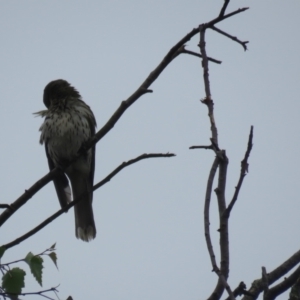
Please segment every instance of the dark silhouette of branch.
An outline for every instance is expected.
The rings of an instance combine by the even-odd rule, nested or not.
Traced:
[[[5,223],[10,216],[14,213],[22,206],[36,193],[54,178],[54,176],[60,172],[59,168],[55,168],[39,180],[27,190],[14,202],[0,215],[0,227]]]
[[[248,167],[249,167],[248,163],[248,159],[250,155],[253,145],[253,126],[251,126],[250,132],[248,140],[247,150],[246,150],[244,158],[241,162],[241,166],[240,177],[237,185],[235,189],[235,192],[232,199],[225,212],[225,217],[229,218],[231,211],[234,205],[237,200],[244,178],[248,172]]]
[[[221,30],[214,26],[213,26],[210,28],[217,32],[225,36],[238,43],[243,47],[246,52],[247,48],[247,44],[250,42],[248,41],[242,41],[238,39],[238,38],[231,35]]]
[[[209,72],[208,61],[206,52],[205,33],[206,28],[202,25],[199,26],[200,36],[200,40],[199,44],[200,52],[203,58],[202,63],[203,71],[203,75],[206,98],[200,101],[208,107],[208,113],[211,125],[212,138],[211,138],[214,144],[218,145],[218,136],[217,127],[215,123],[215,121],[213,109],[214,104],[211,95],[209,77]]]
[[[10,208],[10,205],[6,204],[0,204],[0,209],[9,208]]]
[[[37,226],[25,234],[11,242],[1,246],[7,249],[19,244],[33,235],[39,231],[58,217],[62,214],[66,212],[77,203],[83,199],[85,195],[84,194],[79,197],[71,202],[64,208],[59,210],[55,213],[49,217]],[[176,155],[172,153],[161,154],[163,153],[153,153],[151,154],[143,154],[135,158],[123,163],[114,170],[107,176],[93,187],[93,191],[94,191],[111,180],[116,174],[126,167],[135,163],[141,160],[150,158],[167,157],[172,157]]]
[[[210,234],[210,219],[209,214],[211,197],[213,181],[217,170],[219,165],[219,159],[216,157],[214,161],[210,171],[209,176],[207,183],[205,198],[204,211],[204,223],[205,237],[208,250],[211,262],[213,269],[213,271],[218,272],[219,272],[219,268],[217,265]]]
[[[210,146],[190,146],[189,149],[201,149],[212,150],[213,149],[212,145],[208,145]]]
[[[224,0],[224,3],[219,15],[219,17],[220,17],[224,16],[226,9],[230,1],[231,0]]]
[[[198,53],[188,50],[185,49],[185,48],[181,50],[181,53],[186,54],[187,54],[201,58],[203,57]],[[208,60],[215,63],[220,64],[222,63],[222,61],[214,59],[215,58],[208,57]]]
[[[93,191],[97,189],[111,180],[112,176],[113,177],[118,173],[124,168],[139,161],[143,159],[152,158],[167,157],[171,157],[176,156],[176,155],[172,153],[160,154],[154,153],[152,154],[143,154],[134,159],[132,159],[126,162],[124,162],[106,177],[98,183],[93,187]]]

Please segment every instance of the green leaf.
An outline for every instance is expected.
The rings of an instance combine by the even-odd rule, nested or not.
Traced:
[[[57,261],[57,256],[55,252],[52,252],[49,254],[48,255],[55,265],[58,270]]]
[[[6,250],[6,248],[4,247],[0,247],[0,257],[1,259],[3,255]]]
[[[55,242],[49,249],[50,250],[55,250],[56,244]]]
[[[28,264],[30,268],[31,272],[39,284],[42,286],[42,274],[43,264],[43,260],[41,256],[36,256],[29,252],[25,258],[25,260]]]
[[[11,293],[20,294],[22,290],[22,289],[25,285],[24,284],[24,279],[26,274],[25,271],[19,268],[13,268],[5,274],[2,278],[2,288],[6,291],[4,292]]]

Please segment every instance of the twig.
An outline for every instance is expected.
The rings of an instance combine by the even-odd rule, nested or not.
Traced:
[[[202,55],[199,54],[195,52],[189,50],[184,49],[180,51],[182,52],[181,53],[187,54],[201,58],[202,58]],[[215,58],[208,57],[208,60],[215,63],[220,64],[222,63],[222,61],[214,59]]]
[[[43,187],[53,179],[60,171],[58,168],[55,168],[39,180],[34,184],[27,190],[14,202],[4,211],[2,213],[0,216],[0,227],[5,223],[10,216],[14,213],[22,206],[36,193]]]
[[[238,38],[231,35],[221,30],[214,26],[211,26],[210,28],[215,31],[225,36],[238,43],[243,47],[246,52],[247,48],[247,44],[250,42],[248,41],[242,41],[238,39]]]
[[[199,44],[200,52],[202,56],[203,60],[202,59],[203,75],[206,98],[200,101],[205,104],[207,104],[206,105],[208,109],[208,114],[210,121],[211,125],[212,139],[213,143],[217,145],[218,147],[218,134],[216,125],[214,117],[214,109],[213,111],[214,104],[211,95],[209,77],[208,59],[207,57],[205,44],[205,30],[206,30],[205,26],[201,25],[199,26],[200,36],[200,40]]]
[[[1,246],[7,249],[19,244],[30,237],[50,223],[62,214],[67,211],[82,199],[84,195],[82,195],[75,199],[64,208],[59,210],[55,213],[42,222],[37,226],[25,234],[11,242]],[[176,155],[171,153],[161,154],[157,154],[153,153],[151,154],[144,154],[139,156],[134,159],[124,162],[114,170],[106,177],[101,181],[95,185],[94,184],[93,191],[94,191],[106,183],[110,181],[112,177],[113,177],[123,169],[128,166],[141,160],[149,158],[166,157],[172,157]]]
[[[190,146],[189,149],[201,149],[212,150],[213,149],[212,145],[208,145],[210,146]]]
[[[219,15],[219,17],[220,17],[224,16],[226,9],[230,1],[231,0],[224,0],[224,3]]]
[[[210,235],[210,222],[209,213],[211,197],[213,181],[218,167],[219,165],[219,159],[216,157],[211,168],[208,179],[207,183],[205,199],[204,212],[204,223],[205,237],[208,250],[211,262],[213,269],[213,271],[219,270],[218,266],[217,265],[216,260]]]
[[[93,191],[94,191],[111,180],[112,178],[124,168],[141,160],[149,158],[167,157],[171,157],[176,156],[176,155],[172,153],[160,154],[152,153],[154,154],[143,154],[134,159],[132,159],[126,162],[124,162],[113,171],[107,176],[93,187]]]
[[[235,189],[235,192],[232,199],[225,212],[225,217],[229,218],[231,211],[233,207],[237,200],[244,178],[246,175],[248,171],[248,159],[250,155],[253,145],[253,126],[251,126],[250,132],[248,140],[247,150],[246,151],[243,159],[241,162],[241,166],[240,177],[237,185]]]

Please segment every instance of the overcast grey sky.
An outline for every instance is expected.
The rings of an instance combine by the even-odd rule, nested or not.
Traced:
[[[75,239],[73,210],[62,216],[31,238],[6,252],[3,262],[21,258],[31,251],[37,254],[56,242],[59,272],[49,261],[45,260],[44,289],[59,284],[61,300],[72,294],[74,299],[150,299],[194,300],[207,298],[218,280],[212,272],[203,234],[203,208],[206,180],[215,155],[208,151],[188,150],[190,145],[209,144],[210,131],[206,107],[198,101],[204,96],[201,63],[196,57],[181,55],[171,64],[152,86],[153,94],[144,95],[124,115],[114,128],[97,146],[95,182],[100,180],[121,163],[143,153],[175,152],[177,156],[173,158],[148,159],[127,168],[94,194],[94,208],[97,230],[96,240],[88,244]],[[95,114],[100,129],[123,100],[127,98],[156,66],[171,47],[194,27],[217,16],[224,1],[175,0],[129,1],[2,1],[0,10],[1,144],[1,203],[11,203],[49,170],[43,147],[39,145],[39,128],[43,120],[31,114],[44,108],[42,97],[43,89],[49,81],[60,78],[66,79],[78,89]],[[254,124],[254,147],[250,159],[250,170],[230,219],[230,247],[231,259],[229,283],[234,289],[241,280],[249,287],[252,281],[260,277],[262,265],[270,271],[299,249],[299,141],[299,97],[300,85],[299,0],[232,0],[227,12],[249,5],[250,10],[224,21],[218,27],[243,40],[249,40],[249,51],[244,52],[241,46],[214,32],[207,32],[207,54],[224,62],[220,65],[210,64],[210,79],[221,148],[226,150],[230,161],[227,184],[227,200],[231,200],[240,170],[240,162],[245,152],[250,126]],[[58,209],[59,204],[51,182],[1,227],[1,244],[7,243],[28,231]],[[218,256],[218,216],[214,200],[211,215],[214,247]],[[27,270],[26,291],[40,290]],[[197,51],[198,35],[188,43],[187,49]]]

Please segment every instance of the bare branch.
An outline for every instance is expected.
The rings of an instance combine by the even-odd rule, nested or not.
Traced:
[[[219,269],[216,262],[215,255],[213,250],[213,246],[211,241],[210,232],[210,222],[209,213],[211,197],[213,181],[218,167],[219,165],[219,159],[216,157],[214,161],[210,171],[209,176],[207,183],[205,199],[204,212],[204,221],[205,237],[208,250],[210,256],[211,262],[213,269],[213,271],[219,270]]]
[[[190,146],[189,149],[200,149],[213,150],[213,149],[212,145],[208,145],[210,146]]]
[[[94,191],[111,180],[112,178],[113,177],[123,169],[128,166],[137,162],[143,159],[151,158],[166,157],[171,157],[176,156],[176,155],[172,153],[160,154],[152,153],[154,154],[145,154],[141,155],[136,158],[123,163],[119,166],[105,178],[95,185],[94,184],[93,191]]]
[[[222,261],[225,257],[224,253],[228,253],[224,250],[221,254],[221,256],[223,252],[223,256],[221,262],[221,271],[217,265],[213,248],[210,235],[210,227],[209,212],[211,196],[213,181],[218,167],[220,163],[220,158],[216,157],[210,171],[209,177],[207,183],[204,211],[204,219],[205,237],[208,250],[212,264],[213,270],[219,277],[218,283],[213,293],[208,299],[212,300],[213,299],[219,299],[225,287],[229,295],[231,300],[234,300],[234,295],[229,286],[226,280],[228,276],[228,272],[226,272],[226,265]],[[221,186],[223,185],[223,181],[220,185]]]
[[[207,106],[208,110],[208,115],[210,120],[211,126],[212,138],[211,138],[213,143],[218,146],[218,134],[216,125],[214,117],[214,108],[213,110],[214,105],[213,101],[211,97],[210,87],[209,76],[208,60],[206,52],[205,33],[205,27],[202,25],[199,26],[200,35],[200,39],[199,46],[202,57],[203,76],[206,96],[205,99],[201,100],[201,102]]]
[[[8,204],[0,204],[0,209],[9,208],[10,208],[10,205]]]
[[[0,215],[0,227],[5,223],[10,216],[14,213],[22,206],[36,193],[43,187],[53,179],[60,171],[60,169],[56,168],[55,168],[39,180],[27,190],[14,202]]]
[[[224,0],[224,3],[219,15],[219,17],[220,17],[224,16],[226,9],[230,1],[231,0]]]
[[[250,42],[248,41],[242,41],[238,39],[238,38],[231,35],[221,30],[214,26],[211,26],[210,28],[219,33],[225,36],[238,43],[243,47],[246,52],[247,48],[247,44]]]
[[[181,49],[181,53],[187,54],[201,58],[202,58],[202,55],[199,54],[195,52],[188,50],[185,49],[185,47],[182,51]],[[215,63],[220,64],[222,63],[222,61],[214,59],[215,58],[208,57],[208,60]]]
[[[237,200],[244,178],[246,175],[247,174],[249,165],[248,164],[248,159],[250,155],[253,145],[253,126],[251,126],[250,132],[248,140],[247,150],[246,150],[244,158],[241,162],[241,166],[240,177],[237,185],[235,189],[235,192],[231,201],[227,208],[225,213],[225,217],[229,218],[231,211],[234,205]]]
[[[11,242],[1,246],[7,249],[19,244],[30,237],[50,223],[62,214],[67,211],[77,203],[83,199],[84,195],[84,194],[79,197],[75,199],[64,208],[59,210],[55,213],[46,219],[41,223],[37,226],[25,234]],[[95,185],[94,184],[93,191],[94,191],[111,180],[112,178],[113,177],[123,169],[128,166],[133,164],[141,160],[150,158],[167,157],[172,157],[176,155],[172,153],[160,154],[153,153],[151,154],[144,154],[139,156],[134,159],[124,162],[114,170],[106,177],[101,181]]]
[[[245,11],[249,9],[249,7],[243,7],[245,8],[241,8],[226,15],[222,16],[219,15],[218,17],[211,21],[205,24],[204,24],[206,28],[211,28],[211,26],[213,26],[218,23],[222,21],[235,15]]]

